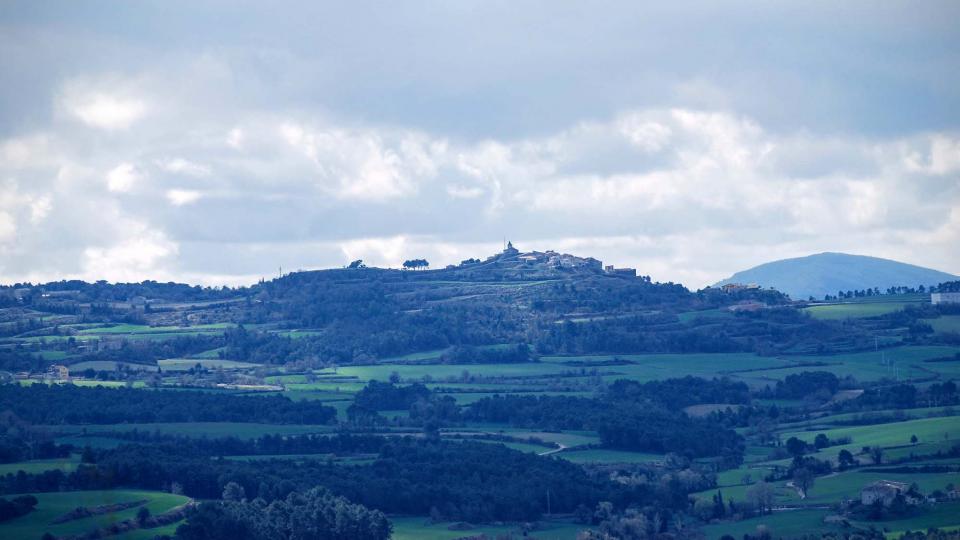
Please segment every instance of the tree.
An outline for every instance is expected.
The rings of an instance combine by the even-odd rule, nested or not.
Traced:
[[[746,490],[746,497],[757,509],[761,516],[772,508],[774,497],[774,491],[772,486],[765,481],[760,481]]]
[[[883,449],[879,446],[874,446],[869,449],[869,453],[872,460],[875,465],[879,465],[882,463],[883,453]]]
[[[403,269],[414,269],[425,268],[429,267],[429,262],[425,259],[418,259],[406,260],[403,264]]]
[[[842,449],[838,455],[838,460],[839,468],[842,470],[855,466],[857,463],[852,453],[845,449]]]
[[[366,268],[366,265],[364,264],[362,259],[357,259],[359,260],[352,261],[348,266],[348,268],[353,269],[359,269]]]
[[[798,458],[804,455],[806,451],[807,445],[804,441],[801,440],[796,437],[790,437],[786,443],[787,451],[796,458]]]
[[[323,488],[315,488],[305,492],[292,492],[284,499],[276,500],[268,504],[259,499],[249,502],[208,502],[189,512],[186,522],[177,529],[176,537],[181,540],[304,540],[308,539],[325,540],[349,539],[364,540],[386,540],[391,536],[392,528],[386,517],[381,513],[333,495]]]
[[[239,484],[235,482],[230,482],[225,485],[222,496],[222,500],[237,502],[244,500],[246,496],[244,488]]]
[[[801,491],[801,498],[806,498],[809,489],[813,487],[815,479],[814,475],[807,467],[801,467],[794,469],[793,478],[794,485]]]
[[[918,440],[918,438],[915,434],[911,436],[910,440],[911,444],[917,444]]]
[[[830,446],[830,440],[825,434],[821,433],[815,437],[814,444],[815,448],[819,450]]]
[[[142,526],[142,525],[146,524],[151,517],[151,512],[147,506],[141,506],[137,512],[136,517],[136,522]]]

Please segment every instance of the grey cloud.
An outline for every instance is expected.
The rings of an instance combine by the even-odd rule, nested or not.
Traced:
[[[0,280],[110,277],[120,279],[147,277],[238,283],[284,268],[331,266],[362,255],[379,264],[394,264],[404,253],[444,264],[494,249],[505,235],[533,250],[565,247],[698,286],[765,259],[831,249],[892,256],[957,272],[960,227],[960,72],[956,68],[958,6],[948,2],[777,5],[690,3],[669,7],[610,2],[597,5],[544,3],[450,3],[317,5],[293,2],[269,9],[215,2],[93,4],[13,2],[0,15],[0,70],[11,75],[0,96]],[[137,178],[110,186],[108,173],[126,164]]]

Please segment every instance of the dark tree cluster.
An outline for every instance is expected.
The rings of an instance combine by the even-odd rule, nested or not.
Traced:
[[[343,466],[320,460],[269,460],[237,461],[196,454],[196,448],[162,444],[125,446],[96,452],[94,465],[82,465],[72,473],[55,470],[33,475],[21,473],[0,478],[2,493],[131,487],[156,490],[168,488],[173,482],[181,484],[184,494],[201,499],[218,499],[229,481],[240,485],[248,498],[258,497],[270,502],[287,497],[291,493],[322,485],[335,494],[382,512],[415,515],[438,514],[448,519],[476,522],[534,520],[547,510],[548,500],[552,512],[571,512],[581,505],[594,506],[600,501],[612,501],[621,507],[629,502],[655,503],[652,485],[629,485],[612,482],[606,475],[591,477],[579,466],[566,461],[517,451],[498,444],[405,438],[385,440],[376,460],[370,465]],[[680,490],[666,499],[657,494],[656,499],[686,504],[686,493]]]
[[[355,397],[354,401],[347,409],[348,421],[355,426],[366,426],[383,425],[388,422],[387,418],[379,414],[379,411],[399,411],[404,410],[409,412],[405,425],[424,426],[434,431],[442,425],[448,425],[461,419],[460,408],[452,396],[439,396],[420,383],[404,386],[399,386],[392,382],[384,383],[374,380],[368,383]]]
[[[385,383],[374,380],[369,383],[355,395],[354,402],[357,406],[374,411],[395,410],[407,410],[416,402],[422,400],[429,400],[433,393],[425,386],[419,383],[403,386],[399,386],[390,382]]]
[[[510,424],[521,427],[537,427],[549,429],[585,429],[598,431],[604,446],[629,450],[666,453],[671,452],[692,457],[722,456],[735,463],[741,459],[744,446],[743,437],[711,418],[692,418],[681,411],[667,409],[659,401],[645,399],[655,394],[629,393],[632,383],[623,382],[613,385],[619,390],[599,398],[587,398],[564,396],[548,396],[498,395],[482,399],[470,405],[462,414],[468,420]],[[666,401],[677,401],[677,397],[665,392]]]
[[[74,448],[70,445],[59,445],[51,440],[32,440],[10,433],[2,433],[0,437],[0,463],[10,463],[34,459],[53,459],[69,457]]]
[[[386,441],[383,436],[363,434],[340,433],[335,436],[322,434],[282,435],[269,434],[250,439],[243,439],[235,437],[199,438],[154,432],[133,430],[133,431],[111,433],[111,437],[124,440],[131,444],[140,445],[161,446],[181,454],[214,457],[248,455],[295,455],[318,454],[346,455],[361,454],[377,454]]]
[[[26,514],[34,510],[39,501],[31,495],[21,495],[8,500],[5,498],[0,498],[0,522],[6,521]]]
[[[671,410],[677,410],[691,405],[702,404],[747,404],[751,401],[749,388],[744,382],[735,382],[725,378],[704,379],[699,377],[688,376],[681,378],[667,379],[642,383],[626,379],[617,380],[606,391],[607,396],[612,400],[645,401],[659,404]]]
[[[937,382],[925,387],[909,384],[898,384],[890,386],[879,386],[865,389],[863,393],[855,399],[843,402],[837,405],[835,409],[845,411],[866,411],[890,409],[910,409],[918,407],[952,406],[960,404],[960,394],[956,383],[952,381]],[[900,421],[904,419],[902,413],[892,415],[874,414],[864,415],[856,423],[882,423],[894,421]]]
[[[8,371],[13,372],[24,371],[28,372],[39,371],[49,364],[38,354],[33,354],[28,351],[13,349],[0,349],[0,371]]]
[[[303,492],[292,492],[287,497],[268,503],[262,499],[234,501],[207,502],[200,505],[188,514],[186,523],[177,528],[176,535],[177,540],[387,540],[391,535],[392,527],[385,515],[381,512],[353,503],[322,488],[316,488]]]
[[[447,364],[492,364],[519,363],[531,361],[532,357],[530,347],[524,343],[515,345],[490,347],[481,347],[466,345],[452,347],[441,355],[440,362]]]
[[[71,293],[66,297],[78,302],[89,303],[124,302],[133,297],[140,296],[147,298],[161,298],[169,302],[206,301],[228,299],[236,296],[245,289],[233,289],[226,287],[205,287],[171,282],[165,283],[149,280],[138,283],[110,283],[102,280],[91,283],[78,280],[62,280],[62,281],[33,285],[28,283],[9,286],[0,286],[0,290],[30,288],[30,292],[25,297],[24,301],[39,300],[43,293]]]
[[[835,394],[839,387],[840,382],[836,375],[832,373],[823,371],[807,371],[796,374],[789,375],[782,381],[778,381],[775,390],[776,396],[780,398],[791,399],[800,399],[818,392],[826,392],[830,395]]]
[[[201,391],[173,391],[35,384],[28,386],[9,384],[0,386],[0,410],[9,410],[25,421],[37,424],[93,424],[220,421],[225,422],[251,422],[293,424],[326,424],[335,420],[336,410],[311,400],[294,401],[282,396],[243,396]]]

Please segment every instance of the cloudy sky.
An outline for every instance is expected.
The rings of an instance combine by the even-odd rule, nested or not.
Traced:
[[[424,257],[436,266],[494,253],[508,237],[521,249],[556,249],[636,268],[656,279],[699,287],[761,262],[829,250],[883,256],[960,274],[960,2],[895,2],[670,2],[657,8],[640,2],[450,2],[134,2],[0,1],[0,283],[62,279],[173,280],[207,284],[247,284],[283,269],[335,267],[357,258],[382,266],[398,266],[405,258]]]

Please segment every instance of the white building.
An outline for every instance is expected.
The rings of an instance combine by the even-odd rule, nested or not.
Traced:
[[[940,292],[936,293],[931,293],[931,303],[935,305],[940,304],[960,304],[960,292]]]

